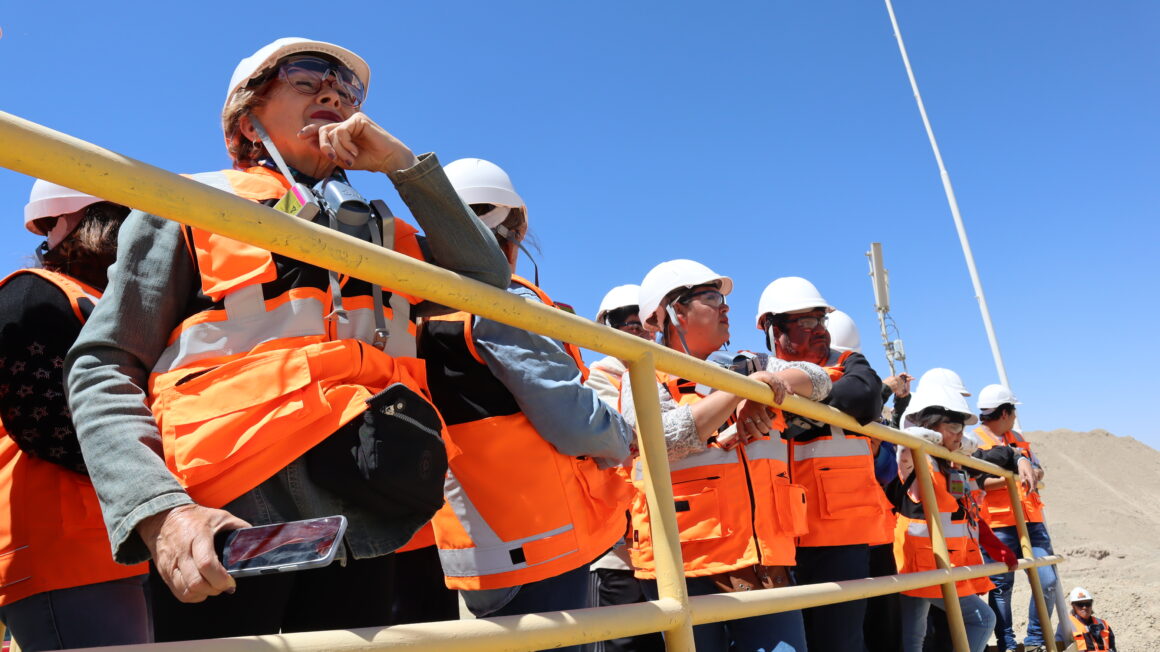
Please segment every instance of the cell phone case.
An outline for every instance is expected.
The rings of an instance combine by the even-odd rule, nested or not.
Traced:
[[[347,519],[342,515],[260,526],[221,533],[215,538],[215,545],[228,573],[234,578],[312,569],[326,566],[333,562],[347,527]],[[233,568],[229,566],[246,560],[234,558],[244,554],[234,549],[240,533],[253,532],[278,526],[307,526],[318,522],[321,533],[331,542],[325,554],[317,555],[317,543],[321,538],[305,538],[300,541],[290,540],[253,556],[262,560],[256,564]]]

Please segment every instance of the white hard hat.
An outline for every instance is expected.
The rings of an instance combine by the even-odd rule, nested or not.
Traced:
[[[1011,391],[1011,390],[1004,386],[999,384],[991,384],[980,390],[977,403],[978,412],[984,412],[998,407],[1004,404],[1020,405],[1021,403]]]
[[[861,353],[860,335],[855,323],[849,315],[840,310],[835,310],[828,315],[826,328],[831,337],[831,348],[840,352],[853,351]]]
[[[628,284],[612,288],[603,298],[600,304],[595,320],[600,323],[604,323],[605,317],[608,312],[620,308],[632,306],[639,306],[639,301],[640,285]]]
[[[24,211],[24,222],[27,229],[37,235],[48,236],[48,248],[53,248],[74,229],[84,216],[79,215],[69,220],[59,220],[49,233],[44,231],[36,221],[45,218],[74,214],[88,206],[105,200],[45,180],[37,179],[34,184]]]
[[[482,159],[474,158],[463,158],[451,162],[444,166],[445,172],[455,190],[467,204],[491,204],[509,209],[518,208],[525,208],[524,201],[515,190],[508,174],[496,164]],[[479,217],[488,227],[493,229],[503,223],[508,214],[507,210],[491,212]]]
[[[757,327],[761,329],[761,318],[767,314],[780,314],[818,308],[825,308],[827,312],[832,312],[836,309],[827,303],[815,286],[809,281],[800,277],[782,277],[773,281],[764,289],[759,300],[756,319]]]
[[[928,384],[919,387],[913,394],[901,421],[902,426],[919,425],[918,423],[912,423],[912,418],[927,407],[939,407],[946,411],[957,413],[963,417],[965,423],[969,425],[978,423],[978,417],[972,413],[965,399],[960,393],[944,385]]]
[[[1068,594],[1067,600],[1068,604],[1080,601],[1092,601],[1093,599],[1092,595],[1084,588],[1077,586]]]
[[[915,391],[926,384],[938,384],[947,386],[954,390],[959,392],[962,396],[968,397],[972,395],[968,390],[958,374],[950,369],[942,368],[932,368],[926,372],[920,377]]]
[[[321,53],[332,57],[353,71],[361,81],[365,90],[369,90],[370,72],[368,64],[360,57],[351,51],[334,44],[297,37],[284,37],[265,45],[252,55],[241,60],[232,74],[225,102],[226,106],[238,89],[243,87],[250,81],[262,75],[282,58],[293,54],[306,53]]]
[[[649,271],[640,286],[639,301],[640,316],[645,326],[659,330],[664,322],[662,315],[666,306],[661,305],[662,300],[673,290],[711,284],[715,284],[723,295],[727,295],[732,291],[733,281],[728,277],[717,274],[703,264],[688,259],[676,259],[659,264]]]

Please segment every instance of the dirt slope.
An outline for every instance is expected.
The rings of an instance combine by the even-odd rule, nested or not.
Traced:
[[[1105,431],[1079,432],[1057,430],[1026,433],[1046,469],[1043,497],[1048,510],[1047,521],[1056,552],[1069,559],[1059,567],[1065,592],[1080,584],[1095,596],[1095,614],[1108,620],[1116,633],[1120,652],[1160,650],[1160,466],[1160,452],[1130,437],[1119,437]],[[1025,578],[1016,581],[1016,632],[1020,641],[1025,630],[1028,590]]]

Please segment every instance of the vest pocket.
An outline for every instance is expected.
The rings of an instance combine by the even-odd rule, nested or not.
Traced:
[[[787,536],[800,536],[808,533],[808,525],[805,488],[801,485],[786,483],[774,483],[773,488],[777,521],[780,528],[779,534]]]
[[[207,371],[162,393],[156,400],[156,416],[161,428],[168,463],[185,487],[197,484],[215,476],[240,461],[299,431],[311,421],[329,413],[330,409],[317,385],[313,385],[308,355],[300,349],[275,351],[245,357]],[[330,433],[319,432],[319,439]]]
[[[878,515],[880,508],[874,495],[869,491],[875,487],[867,482],[868,474],[864,468],[822,468],[817,471],[819,490],[818,495],[822,518],[845,519]],[[869,476],[870,482],[874,482],[873,477]]]
[[[691,483],[693,487],[674,486],[674,498],[677,523],[680,533],[680,541],[685,542],[711,540],[722,538],[726,534],[722,516],[722,508],[715,479],[708,479],[701,484]]]

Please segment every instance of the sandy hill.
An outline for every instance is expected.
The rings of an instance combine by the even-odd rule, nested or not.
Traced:
[[[1043,498],[1048,510],[1047,521],[1056,552],[1069,559],[1059,567],[1065,592],[1079,584],[1095,594],[1095,614],[1108,620],[1117,635],[1119,652],[1128,652],[1160,649],[1160,464],[1160,452],[1130,437],[1120,437],[1102,430],[1083,432],[1056,430],[1026,432],[1046,470]],[[1026,603],[1030,593],[1025,578],[1016,582],[1016,632],[1021,641],[1026,624]]]

